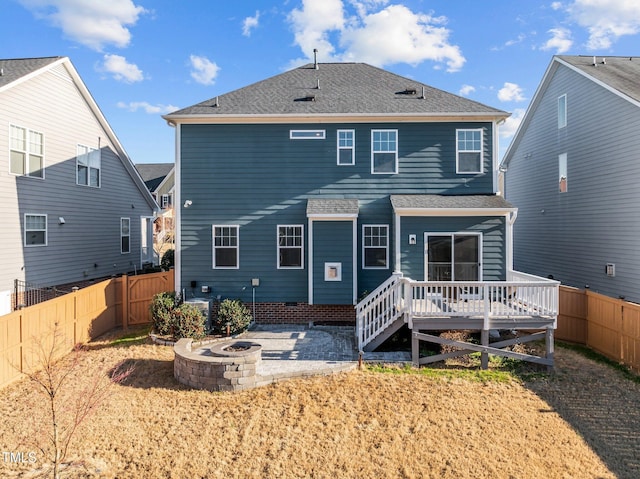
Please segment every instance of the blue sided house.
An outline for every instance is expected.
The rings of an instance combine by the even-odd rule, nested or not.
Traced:
[[[505,298],[515,291],[512,284],[543,285],[557,292],[557,283],[533,277],[516,277],[512,269],[512,227],[518,210],[497,194],[498,126],[509,114],[363,63],[312,63],[164,116],[176,133],[176,288],[190,297],[209,294],[211,298],[240,298],[254,305],[256,322],[302,323],[332,321],[357,323],[360,348],[372,349],[405,323],[417,331],[440,328],[444,320],[452,330],[464,326],[486,331],[496,314],[486,311],[488,299]],[[545,316],[544,325],[554,324],[553,304],[549,311],[527,311],[527,318]]]

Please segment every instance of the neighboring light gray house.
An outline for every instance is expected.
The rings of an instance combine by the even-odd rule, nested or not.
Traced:
[[[173,201],[175,186],[175,178],[174,165],[171,163],[155,163],[143,164],[136,164],[137,170],[154,198],[161,208],[160,212],[154,221],[154,247],[155,253],[158,257],[157,260],[161,259],[164,252],[174,247],[174,226]]]
[[[202,295],[210,289],[212,298],[239,298],[254,302],[257,322],[284,322],[355,321],[354,306],[370,292],[388,307],[385,321],[367,328],[368,337],[360,342],[363,347],[398,319],[399,306],[378,291],[407,280],[455,284],[461,288],[460,296],[477,297],[477,282],[511,280],[511,229],[517,210],[497,194],[498,126],[509,114],[363,63],[323,63],[306,65],[164,116],[176,133],[176,202],[177,225],[176,286],[189,297]],[[434,292],[422,297],[442,298],[442,292]]]
[[[6,313],[11,307],[15,281],[33,283],[43,286],[53,286],[98,278],[140,269],[143,263],[152,261],[152,220],[157,206],[129,158],[69,59],[65,57],[0,60],[0,193],[2,200],[0,239],[2,246],[2,265],[0,272],[0,313]]]
[[[570,286],[589,289],[614,297],[621,297],[640,303],[640,186],[640,57],[554,56],[550,63],[502,163],[505,174],[506,199],[518,205],[519,214],[514,233],[515,266],[520,270],[546,277],[550,276]]]

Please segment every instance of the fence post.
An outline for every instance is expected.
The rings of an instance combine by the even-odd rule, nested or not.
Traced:
[[[122,280],[122,295],[121,293],[122,299],[122,320],[123,330],[126,330],[128,327],[128,314],[129,316],[128,309],[129,305],[128,290],[129,290],[128,285],[128,276],[124,273],[121,278]]]

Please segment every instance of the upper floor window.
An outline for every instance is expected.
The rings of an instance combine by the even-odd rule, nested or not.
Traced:
[[[456,172],[465,174],[474,173],[483,173],[482,159],[483,155],[482,146],[482,129],[460,129],[456,131]]]
[[[398,143],[397,139],[398,135],[398,130],[372,130],[372,157],[371,172],[374,174],[395,174],[398,170]]]
[[[567,95],[565,94],[558,97],[558,130],[567,126]]]
[[[25,246],[47,246],[47,215],[39,214],[25,214],[24,219],[24,242]]]
[[[388,267],[388,225],[363,225],[363,269],[384,269]]]
[[[567,155],[568,154],[564,153],[559,155],[558,159],[559,169],[559,192],[564,193],[568,191],[568,187],[567,164]]]
[[[78,145],[77,150],[77,184],[82,185],[96,187],[100,187],[101,179],[101,159],[100,150],[81,145]]]
[[[120,218],[121,236],[121,254],[130,253],[130,218]]]
[[[295,268],[300,269],[303,265],[303,229],[302,225],[278,225],[278,268]]]
[[[172,200],[171,195],[167,194],[163,194],[162,196],[161,194],[161,203],[160,205],[162,209],[166,209],[172,206]]]
[[[325,139],[326,135],[325,130],[290,130],[290,139]]]
[[[337,165],[355,165],[355,130],[337,130]]]
[[[44,178],[44,136],[42,133],[13,125],[10,125],[10,172],[14,174],[40,178]]]
[[[239,226],[235,225],[229,226],[219,226],[213,225],[213,268],[226,269],[237,269],[239,266]]]

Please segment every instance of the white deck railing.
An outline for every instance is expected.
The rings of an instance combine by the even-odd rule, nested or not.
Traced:
[[[390,324],[403,315],[411,328],[413,319],[460,317],[482,319],[482,329],[490,329],[492,319],[508,319],[516,321],[520,319],[544,318],[556,321],[558,311],[558,296],[559,282],[511,270],[507,275],[508,280],[503,282],[448,282],[414,281],[396,274],[384,283],[356,306],[358,343],[360,350],[386,329]]]

